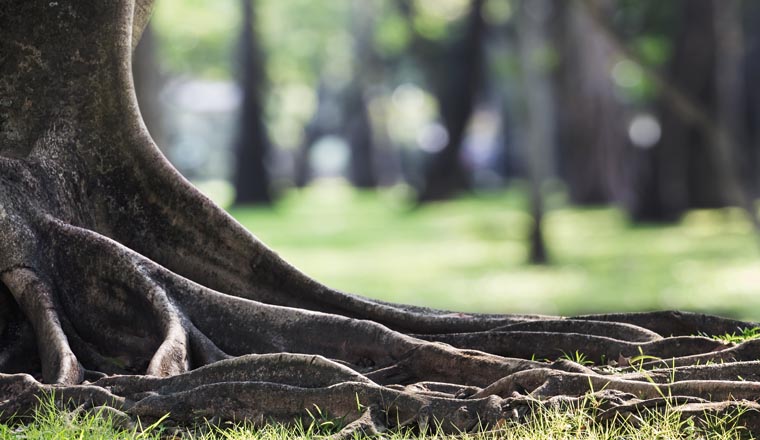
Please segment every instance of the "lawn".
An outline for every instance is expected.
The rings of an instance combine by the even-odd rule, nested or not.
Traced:
[[[438,434],[433,426],[428,433],[420,434],[409,432],[390,433],[380,438],[391,440],[623,440],[676,440],[699,439],[722,440],[746,440],[755,438],[737,423],[741,413],[727,414],[721,417],[706,415],[698,419],[682,419],[678,413],[669,408],[661,412],[643,410],[636,418],[605,425],[594,422],[599,409],[599,402],[589,399],[579,406],[536,411],[525,423],[518,424],[509,422],[497,429],[457,435]],[[51,401],[43,400],[32,423],[14,426],[0,425],[0,440],[167,440],[277,440],[284,439],[313,440],[324,439],[339,428],[339,421],[315,416],[294,426],[268,425],[263,428],[254,428],[247,424],[218,426],[201,423],[194,429],[173,429],[158,422],[148,425],[137,424],[131,428],[119,427],[109,415],[96,411],[76,414],[62,411]]]
[[[525,202],[519,190],[474,195],[459,200],[410,209],[402,189],[360,193],[334,182],[288,193],[273,209],[235,208],[230,213],[292,264],[320,281],[338,289],[392,301],[460,310],[500,313],[536,313],[570,315],[591,312],[673,309],[704,311],[760,321],[760,250],[743,213],[735,209],[692,211],[676,225],[632,225],[618,208],[569,208],[558,195],[551,199],[546,231],[553,263],[544,267],[526,265],[526,233],[530,219],[525,212]]]

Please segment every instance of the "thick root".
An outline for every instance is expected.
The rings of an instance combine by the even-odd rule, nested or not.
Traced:
[[[602,315],[565,319],[530,317],[476,319],[475,331],[405,335],[372,320],[362,320],[343,315],[263,303],[213,290],[176,274],[124,246],[97,233],[49,218],[46,223],[58,246],[77,250],[76,258],[63,258],[51,252],[46,265],[64,273],[81,273],[87,276],[48,282],[34,269],[20,268],[7,271],[1,276],[7,291],[1,296],[10,310],[21,311],[31,325],[12,323],[12,315],[3,315],[3,336],[34,333],[32,343],[23,338],[1,353],[0,366],[8,372],[23,347],[36,346],[40,361],[39,380],[27,375],[0,375],[0,412],[27,414],[42,394],[53,393],[60,402],[85,408],[110,407],[125,417],[155,419],[171,414],[172,423],[191,425],[204,417],[216,421],[281,422],[308,421],[316,407],[346,425],[334,438],[348,438],[356,433],[375,434],[403,428],[423,432],[436,426],[453,433],[503,425],[503,421],[525,417],[522,407],[528,400],[543,405],[567,404],[601,393],[613,404],[601,419],[642,409],[678,404],[685,417],[702,407],[719,412],[737,406],[755,408],[742,402],[760,394],[756,341],[732,345],[703,336],[655,333],[705,323],[710,332],[721,333],[731,326],[748,327],[749,323],[685,314],[644,314],[616,315],[620,323]],[[463,319],[433,312],[429,323]],[[566,358],[552,363],[534,360]],[[680,319],[679,325],[658,321]],[[494,328],[483,330],[480,326],[490,322]],[[423,308],[403,313],[426,313]],[[593,362],[591,368],[576,362]],[[84,321],[74,316],[93,317]]]
[[[83,371],[70,347],[56,312],[56,305],[52,290],[49,284],[40,279],[34,271],[26,268],[19,268],[4,272],[0,278],[9,289],[26,316],[30,319],[33,328],[38,340],[46,341],[44,345],[39,345],[43,379],[49,383],[74,384],[80,383],[83,378]]]

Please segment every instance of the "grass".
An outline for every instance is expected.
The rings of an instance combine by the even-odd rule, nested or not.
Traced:
[[[51,397],[41,401],[31,420],[17,420],[20,423],[0,424],[0,440],[96,440],[158,440],[164,432],[159,422],[146,426],[139,425],[130,429],[121,428],[106,411],[82,412],[62,410],[56,405]]]
[[[721,335],[717,335],[713,336],[714,339],[728,343],[733,343],[738,344],[746,341],[760,338],[760,327],[755,327],[751,328],[739,328],[736,332],[728,333]]]
[[[721,417],[706,415],[699,418],[682,420],[679,414],[670,407],[661,412],[645,410],[626,419],[619,418],[610,423],[598,423],[594,421],[601,403],[589,397],[578,404],[537,411],[526,419],[525,415],[530,412],[528,406],[516,410],[516,415],[523,419],[522,423],[506,421],[494,430],[454,436],[436,434],[437,429],[433,428],[431,433],[416,435],[410,432],[404,432],[386,435],[388,440],[424,439],[495,440],[567,440],[576,439],[599,440],[645,440],[658,439],[662,440],[691,439],[730,440],[752,438],[738,423],[741,413],[727,414]],[[161,440],[165,439],[230,440],[317,439],[334,432],[333,424],[327,424],[322,415],[313,415],[311,420],[292,427],[273,424],[261,429],[255,429],[245,424],[217,427],[205,425],[194,431],[171,431],[157,424],[143,428],[119,429],[109,418],[97,413],[74,413],[61,410],[50,400],[42,403],[31,424],[19,425],[0,425],[0,440],[48,440],[52,439],[69,440]]]
[[[232,209],[231,213],[284,258],[318,280],[336,288],[386,300],[460,310],[502,313],[537,313],[571,315],[581,313],[670,309],[703,311],[760,321],[760,256],[751,229],[742,212],[734,209],[692,211],[679,224],[632,226],[618,208],[581,208],[567,207],[555,196],[546,221],[546,233],[553,264],[545,267],[526,265],[526,233],[530,219],[525,212],[525,203],[519,191],[484,194],[412,210],[405,203],[402,189],[375,193],[359,193],[337,184],[325,184],[298,192],[291,192],[272,210],[245,208]]]

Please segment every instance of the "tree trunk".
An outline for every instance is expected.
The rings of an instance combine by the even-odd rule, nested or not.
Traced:
[[[719,152],[720,160],[726,163],[718,167],[721,187],[729,202],[740,205],[744,202],[743,198],[744,187],[751,187],[751,174],[745,171],[749,163],[746,159],[748,135],[746,129],[746,121],[744,64],[744,35],[742,19],[742,2],[738,0],[722,0],[719,4],[714,0],[713,13],[716,50],[715,65],[715,77],[717,120],[722,135],[716,148]],[[731,173],[737,171],[734,176],[723,176],[721,172]]]
[[[462,191],[470,189],[470,174],[461,160],[462,149],[467,127],[475,107],[477,97],[481,85],[484,66],[483,41],[486,25],[483,18],[483,8],[484,0],[472,0],[465,30],[461,38],[452,42],[445,54],[438,60],[437,65],[428,68],[440,110],[442,121],[448,133],[448,141],[442,150],[431,156],[425,170],[423,186],[417,198],[420,203],[431,201],[448,199]]]
[[[563,320],[539,316],[461,314],[387,303],[335,291],[317,283],[290,266],[184,180],[162,156],[148,134],[138,112],[130,72],[131,51],[147,21],[150,5],[145,2],[78,0],[41,1],[5,0],[0,20],[0,278],[0,422],[31,413],[42,395],[54,393],[58,403],[86,410],[106,405],[115,414],[148,422],[168,415],[171,423],[191,425],[201,420],[291,423],[306,418],[313,404],[348,423],[335,438],[406,428],[424,432],[433,420],[446,432],[461,432],[488,426],[498,427],[537,406],[576,401],[589,393],[616,399],[606,415],[664,404],[661,395],[669,395],[668,405],[690,415],[694,408],[671,402],[700,402],[699,411],[725,412],[728,407],[758,408],[740,399],[755,399],[760,387],[756,362],[733,362],[758,358],[758,346],[751,341],[736,346],[692,334],[721,334],[758,325],[703,315],[673,312],[586,316]],[[665,371],[652,362],[647,373],[592,369],[567,361],[537,362],[528,358],[553,358],[578,349],[595,360],[628,358],[642,353],[667,359]],[[744,411],[742,418],[755,433],[760,428],[759,411]]]
[[[530,188],[530,208],[532,219],[529,242],[529,262],[535,264],[546,264],[549,260],[543,231],[544,201],[542,186],[550,175],[555,139],[555,124],[553,98],[549,76],[549,67],[541,55],[547,53],[549,45],[548,26],[552,5],[549,0],[521,1],[517,28],[518,40],[518,49],[522,70],[522,84],[524,92],[525,118],[525,139],[524,144],[527,151]]]
[[[372,75],[377,73],[378,65],[372,39],[374,35],[374,23],[372,3],[361,0],[352,0],[351,5],[351,15],[354,40],[354,76],[345,93],[345,102],[343,110],[344,128],[345,135],[351,151],[350,158],[349,179],[356,188],[371,189],[377,186],[378,180],[375,168],[375,148],[372,127],[368,110],[366,93]]]
[[[628,146],[624,110],[618,99],[610,71],[615,59],[615,50],[605,37],[596,29],[578,1],[555,2],[561,20],[556,39],[561,58],[557,78],[557,107],[560,175],[566,183],[570,201],[577,205],[603,204],[624,198],[625,191],[622,177],[624,173],[623,158]],[[605,2],[603,6],[608,10],[611,2]]]
[[[747,128],[747,143],[745,151],[748,159],[745,164],[745,176],[752,199],[760,197],[760,88],[754,86],[754,78],[760,77],[760,5],[756,2],[745,2],[744,26],[745,32],[745,57],[743,76],[744,75],[746,96],[744,105],[747,110],[744,120]]]
[[[677,220],[691,206],[715,206],[720,198],[720,184],[716,185],[715,168],[709,159],[713,138],[703,136],[701,125],[703,121],[688,120],[672,108],[669,96],[664,91],[658,104],[662,134],[661,141],[651,148],[633,150],[631,159],[634,169],[632,176],[632,196],[628,205],[632,218],[636,221],[668,222]],[[676,88],[692,98],[703,114],[709,115],[714,107],[714,94],[711,86],[714,82],[713,70],[714,56],[714,39],[711,32],[712,26],[710,0],[678,1],[675,8],[679,11],[672,38],[674,42],[674,53],[667,68]]]
[[[241,62],[240,81],[243,97],[238,128],[238,135],[235,147],[236,156],[235,169],[235,204],[271,204],[272,198],[268,166],[270,143],[264,122],[263,103],[263,87],[264,83],[263,56],[255,32],[254,0],[242,0],[243,18],[240,46],[240,58]]]

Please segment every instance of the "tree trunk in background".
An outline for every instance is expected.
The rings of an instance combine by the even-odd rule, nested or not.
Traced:
[[[755,79],[760,77],[760,2],[745,2],[746,13],[744,14],[745,48],[744,76],[746,97],[745,106],[747,113],[744,118],[748,128],[747,139],[747,147],[745,151],[749,168],[747,177],[748,189],[752,197],[757,198],[760,194],[760,87],[753,86]]]
[[[531,214],[533,218],[530,234],[529,262],[536,264],[546,264],[549,260],[543,232],[544,202],[542,187],[551,172],[555,134],[555,122],[552,90],[548,63],[545,56],[549,48],[548,26],[552,5],[551,0],[524,0],[520,3],[517,24],[518,51],[521,65],[525,107],[525,137],[524,144],[528,151]]]
[[[561,1],[556,3],[560,24],[556,39],[561,58],[557,78],[557,107],[560,175],[566,182],[570,200],[574,204],[584,205],[605,203],[625,197],[622,179],[624,170],[622,157],[628,145],[624,109],[619,101],[611,75],[611,70],[616,59],[615,49],[604,35],[600,34],[578,1]],[[606,9],[612,4],[607,0],[602,6]]]
[[[134,79],[134,85],[141,114],[148,130],[155,142],[163,148],[167,145],[165,125],[162,106],[159,97],[164,81],[157,59],[156,40],[153,26],[149,25],[144,31],[142,37],[134,52],[132,67]]]
[[[334,135],[340,131],[340,112],[339,105],[335,102],[337,93],[326,82],[325,78],[320,78],[317,87],[317,104],[311,119],[304,129],[304,135],[295,157],[295,169],[294,182],[297,188],[306,187],[311,181],[314,176],[311,167],[311,152],[314,145],[324,136]]]
[[[321,130],[314,118],[305,126],[303,138],[295,154],[294,163],[294,185],[298,188],[304,188],[312,181],[312,173],[310,161],[310,156],[312,147],[319,139],[322,135]]]
[[[631,162],[634,166],[632,181],[632,198],[628,207],[633,221],[675,221],[690,207],[722,206],[725,202],[720,183],[716,184],[716,167],[712,158],[713,140],[704,131],[672,110],[671,105],[664,96],[658,105],[662,130],[661,141],[652,148],[633,150]],[[714,76],[715,42],[714,38],[711,0],[680,0],[677,7],[679,22],[675,23],[674,52],[668,67],[669,77],[675,86],[689,96],[709,114],[714,114],[715,103]]]
[[[366,93],[372,77],[378,68],[378,64],[374,51],[373,39],[374,33],[374,23],[372,3],[365,0],[353,0],[351,4],[351,15],[354,43],[354,75],[346,91],[343,116],[344,124],[344,133],[350,148],[350,155],[349,180],[356,188],[376,188],[378,181],[375,166],[375,152],[372,127],[368,111]]]
[[[744,35],[742,17],[742,2],[738,0],[713,0],[715,41],[716,47],[715,67],[717,119],[721,134],[717,147],[718,159],[723,164],[718,169],[724,173],[735,173],[734,178],[719,174],[723,192],[728,198],[729,203],[744,204],[745,188],[751,185],[751,163],[747,160],[750,156],[747,146],[748,138],[746,122],[744,63],[745,59],[744,46]]]
[[[472,0],[470,10],[462,37],[452,42],[438,65],[429,66],[428,73],[432,80],[435,95],[438,101],[443,124],[447,130],[449,138],[445,147],[439,152],[433,155],[426,167],[423,186],[418,196],[418,202],[448,199],[460,192],[470,188],[470,174],[461,159],[464,136],[476,103],[477,95],[480,89],[484,67],[483,41],[486,25],[483,18],[483,8],[484,0]]]
[[[345,134],[350,147],[350,154],[349,179],[352,185],[358,188],[368,189],[375,188],[378,182],[375,168],[374,145],[371,125],[364,94],[364,90],[356,84],[352,84],[349,89],[346,104]]]
[[[254,0],[241,0],[243,13],[240,47],[240,82],[243,96],[240,113],[240,119],[235,147],[236,156],[234,184],[236,192],[235,204],[270,204],[272,200],[269,172],[267,164],[270,151],[270,142],[264,122],[263,106],[264,68],[264,58],[255,31],[255,17],[253,4]]]

